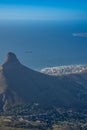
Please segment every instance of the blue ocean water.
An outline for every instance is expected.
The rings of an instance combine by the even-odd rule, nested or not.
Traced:
[[[3,22],[4,21],[0,22],[0,56],[1,60],[0,62],[2,63],[5,56],[7,52],[11,51],[15,53],[24,65],[25,65],[33,69],[39,69],[52,66],[64,65],[79,64],[87,64],[87,37],[77,37],[73,36],[73,33],[87,33],[87,22],[85,21],[74,21],[58,22],[50,21],[52,22],[42,21],[33,21],[21,21],[9,21]]]

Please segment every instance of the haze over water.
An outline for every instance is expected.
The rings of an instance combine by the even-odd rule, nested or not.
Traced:
[[[6,53],[9,51],[11,51],[15,53],[24,65],[25,65],[33,69],[40,69],[46,67],[62,65],[81,64],[87,64],[87,37],[79,37],[73,36],[73,33],[87,33],[87,23],[85,20],[84,22],[80,21],[81,22],[75,21],[69,21],[61,22],[55,21],[48,22],[50,21],[19,21],[9,21],[9,20],[6,22],[0,22],[0,56],[1,60],[0,63],[2,63]]]
[[[62,65],[79,64],[87,64],[87,36],[86,38],[87,32],[87,0],[72,0],[74,1],[66,0],[31,0],[33,1],[25,0],[1,0],[0,3],[0,63],[2,64],[5,57],[6,53],[10,51],[15,53],[21,62],[25,65],[32,68],[33,69],[40,69],[46,67]]]

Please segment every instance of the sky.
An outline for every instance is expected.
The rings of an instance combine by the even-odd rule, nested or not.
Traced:
[[[75,19],[73,20],[83,19],[87,19],[87,0],[72,0],[74,1],[70,0],[0,0],[0,20],[6,19],[5,20],[11,19],[16,20],[16,19],[19,20],[71,20]]]

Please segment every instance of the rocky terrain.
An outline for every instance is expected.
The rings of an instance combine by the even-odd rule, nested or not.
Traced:
[[[2,65],[0,67],[0,130],[87,130],[87,71],[86,66],[63,66],[58,68],[52,68],[52,73],[54,74],[44,74],[44,72],[41,72],[35,71],[21,64],[21,63],[17,58],[15,54],[11,52],[9,52],[6,57],[6,59]],[[55,70],[55,75],[54,73]]]
[[[80,67],[82,69],[81,72],[77,73],[59,76],[51,76],[38,72],[26,67],[20,63],[15,54],[11,52],[9,52],[6,57],[6,59],[2,65],[1,64],[0,75],[0,109],[5,111],[9,108],[7,107],[15,106],[20,104],[33,103],[38,103],[43,106],[53,106],[70,108],[75,109],[83,109],[87,107],[87,73],[86,69],[83,69]]]

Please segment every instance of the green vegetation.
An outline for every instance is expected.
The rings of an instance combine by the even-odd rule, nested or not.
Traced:
[[[0,130],[26,130],[21,128],[16,128],[6,127],[2,126],[4,127],[0,127]],[[25,129],[28,130],[30,129]]]
[[[9,111],[3,112],[1,113],[0,120],[0,130],[33,130],[87,130],[87,111],[85,110],[77,112],[70,109],[59,108],[55,107],[54,106],[49,108],[47,107],[43,107],[41,106],[37,103],[33,103],[31,104],[19,105],[10,109],[7,110]]]

